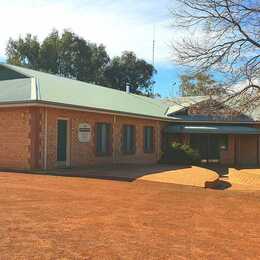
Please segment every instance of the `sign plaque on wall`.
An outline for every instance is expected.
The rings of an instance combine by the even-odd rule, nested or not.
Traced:
[[[91,136],[91,128],[90,124],[86,123],[81,123],[80,125],[79,123],[78,132],[78,138],[79,142],[84,143],[90,142]]]

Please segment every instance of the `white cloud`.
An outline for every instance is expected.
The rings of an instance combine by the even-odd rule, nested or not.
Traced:
[[[41,41],[54,28],[61,30],[65,28],[71,29],[81,36],[90,41],[104,44],[111,55],[118,55],[125,50],[131,50],[136,52],[138,56],[146,59],[150,61],[152,56],[153,25],[156,24],[156,58],[157,62],[164,62],[170,60],[170,50],[169,45],[172,39],[173,31],[168,27],[169,23],[168,10],[170,0],[162,0],[158,2],[157,0],[146,0],[142,1],[134,0],[101,0],[97,1],[91,0],[59,0],[53,1],[47,0],[11,0],[13,1],[0,0],[1,11],[0,22],[1,20],[0,39],[0,56],[4,54],[6,45],[9,37],[16,38],[20,36],[24,36],[28,32],[37,36]]]

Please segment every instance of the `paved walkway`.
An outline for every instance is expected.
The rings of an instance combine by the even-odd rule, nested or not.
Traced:
[[[101,167],[91,167],[83,169],[58,169],[46,172],[40,171],[33,172],[40,174],[45,174],[63,176],[82,177],[91,178],[117,180],[130,181],[141,180],[157,182],[171,183],[201,187],[214,187],[217,189],[248,190],[260,190],[260,169],[238,169],[221,166],[215,166],[207,168],[206,167],[163,165],[158,164],[156,165],[105,165]]]
[[[247,190],[260,190],[260,169],[238,169],[230,168],[229,171],[228,177],[228,181],[232,184],[232,188],[234,189]]]
[[[160,182],[171,183],[186,185],[201,187],[207,187],[211,186],[219,179],[219,175],[215,172],[211,170],[205,168],[194,166],[190,166],[192,167],[187,167],[179,169],[172,169],[168,171],[165,171],[157,173],[150,174],[139,178],[140,180],[144,180]]]
[[[185,166],[163,165],[158,164],[154,165],[112,165],[101,167],[96,167],[85,169],[61,169],[49,171],[46,173],[52,175],[73,176],[104,179],[119,180],[130,181],[141,180],[158,182],[171,183],[193,186],[202,187],[209,187],[218,180],[219,176],[216,172],[202,167],[190,166]],[[43,172],[39,173],[47,174]]]
[[[213,186],[217,189],[246,190],[252,191],[255,190],[260,190],[260,169],[238,169],[226,167],[223,166],[210,168],[194,166],[184,166],[162,165],[159,164],[155,165],[117,165],[100,167],[96,167],[85,169],[70,169],[56,170],[55,173],[59,175],[63,175],[96,178],[133,181],[136,180],[141,180],[157,182],[170,183],[201,187],[211,187]]]

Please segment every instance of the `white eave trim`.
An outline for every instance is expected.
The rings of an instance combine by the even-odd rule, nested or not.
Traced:
[[[35,101],[35,100],[39,99],[37,97],[37,79],[33,77],[32,79],[31,77],[31,100]]]
[[[260,121],[194,121],[190,121],[182,120],[178,118],[168,118],[170,119],[165,118],[155,117],[142,115],[130,114],[121,112],[117,112],[101,110],[88,108],[71,106],[67,106],[63,104],[58,104],[38,101],[34,102],[36,100],[34,100],[23,103],[1,104],[0,103],[0,107],[28,107],[32,106],[37,107],[46,107],[58,109],[62,109],[69,110],[86,112],[93,113],[106,114],[111,115],[124,116],[134,118],[144,119],[149,120],[153,120],[165,122],[179,123],[196,124],[194,123],[223,124],[255,124],[260,123]]]
[[[62,104],[39,101],[40,100],[33,100],[29,101],[26,101],[22,103],[6,103],[0,104],[0,108],[17,107],[46,107],[58,109],[62,109],[69,110],[86,112],[93,113],[106,114],[111,115],[124,116],[133,118],[137,118],[149,120],[163,121],[167,122],[171,122],[175,119],[173,118],[168,118],[170,119],[157,117],[150,116],[133,114],[129,113],[100,110],[99,109],[91,108],[77,107],[72,105],[65,106],[67,105]]]

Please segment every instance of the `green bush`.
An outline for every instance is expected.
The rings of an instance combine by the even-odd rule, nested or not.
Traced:
[[[188,145],[179,143],[173,143],[162,156],[161,162],[165,163],[178,164],[195,164],[200,162],[200,156],[197,150],[193,149]]]

